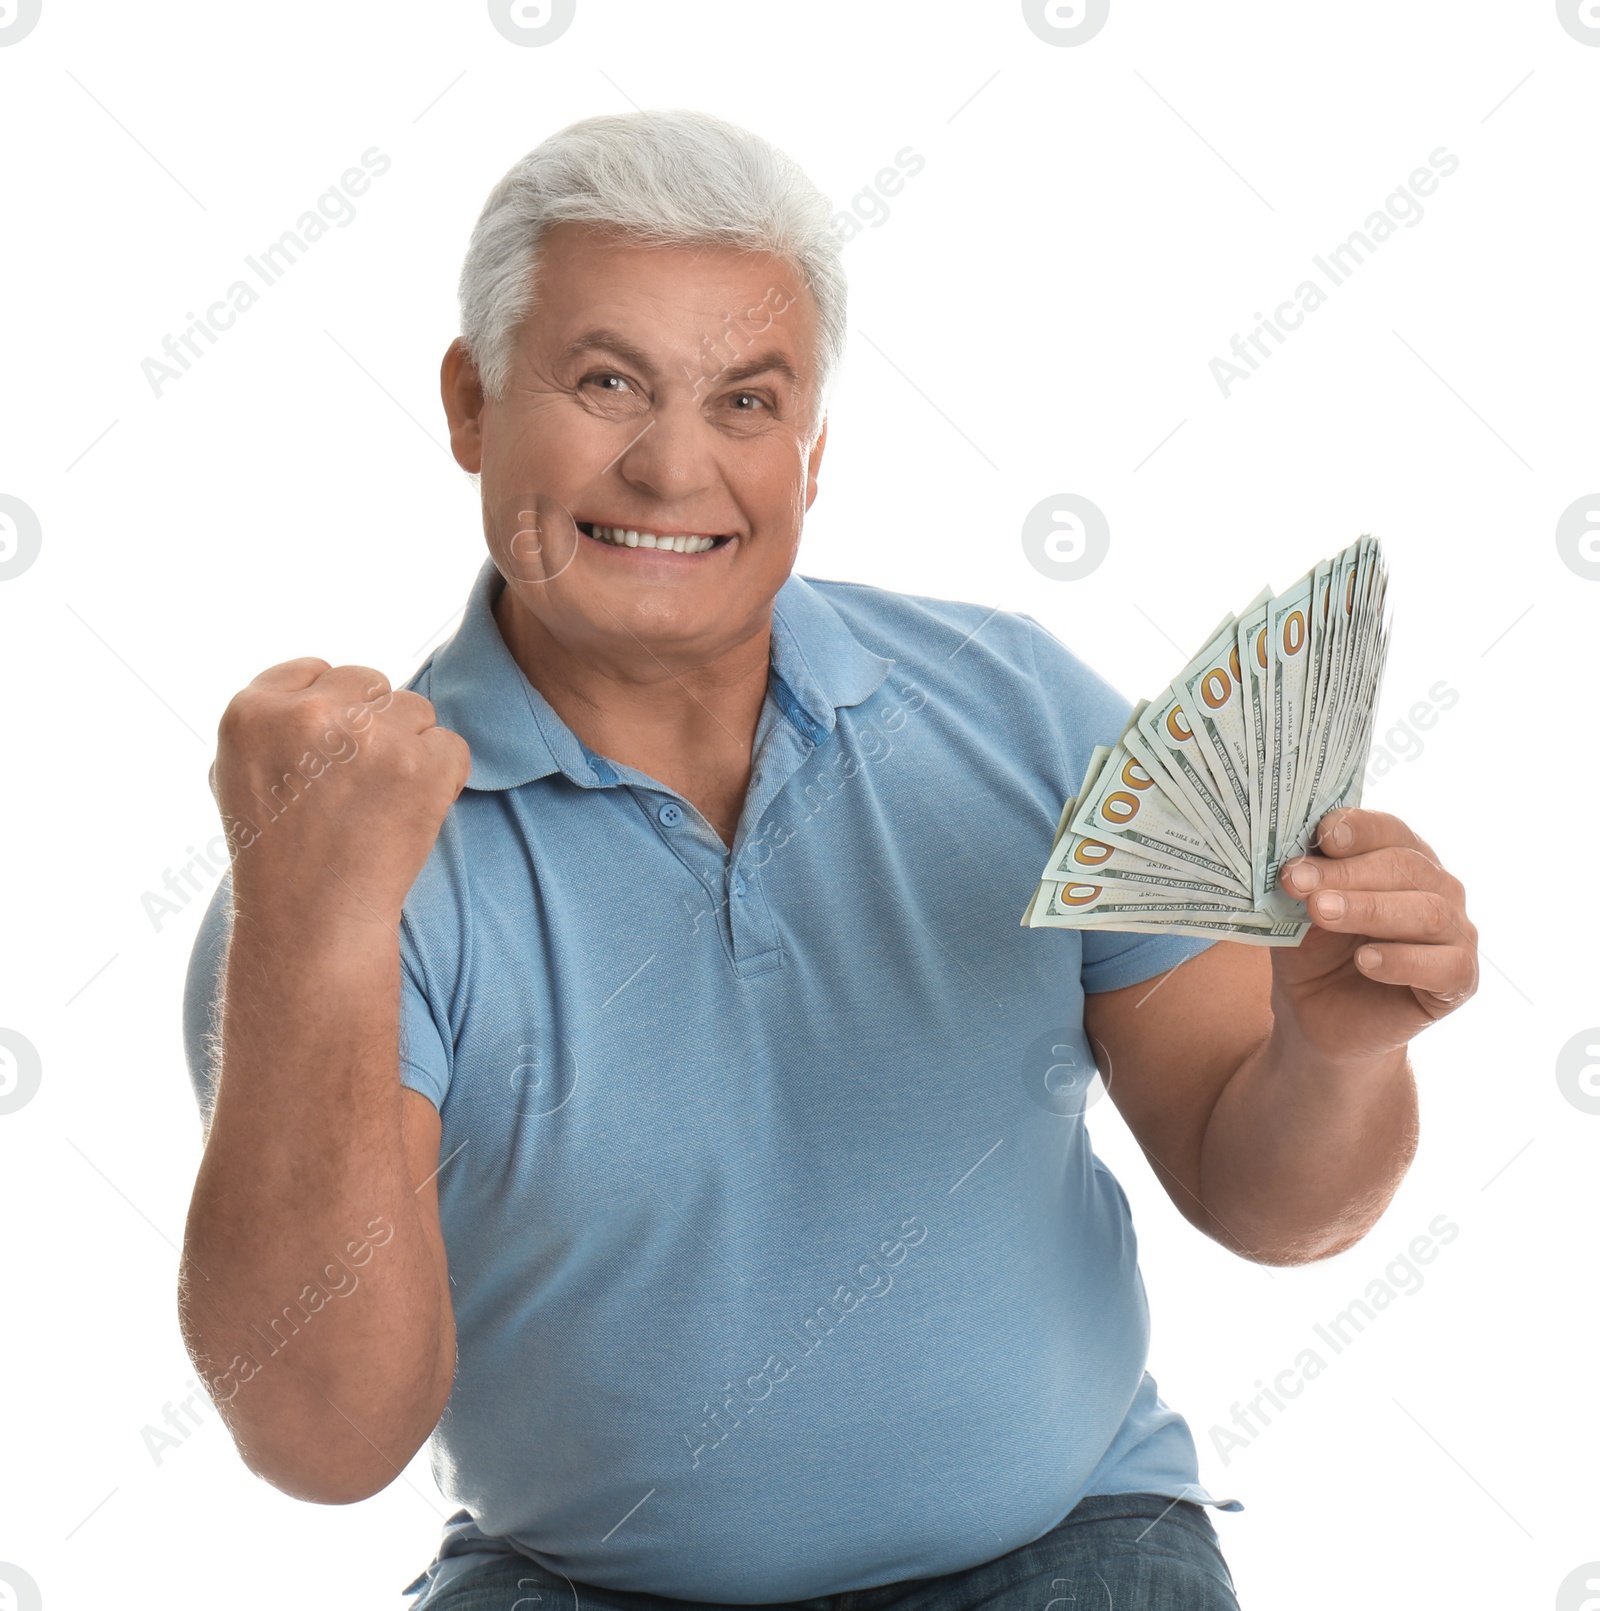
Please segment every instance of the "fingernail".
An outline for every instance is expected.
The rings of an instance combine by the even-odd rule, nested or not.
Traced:
[[[1336,920],[1342,918],[1346,909],[1346,901],[1344,896],[1336,892],[1330,892],[1318,897],[1318,912],[1323,917]]]
[[[1381,953],[1376,947],[1364,946],[1358,951],[1356,959],[1359,965],[1368,968],[1376,967],[1381,962]]]
[[[1342,819],[1323,831],[1321,839],[1329,848],[1340,849],[1348,847],[1352,840],[1352,831],[1347,823]]]
[[[1289,872],[1289,880],[1297,890],[1308,891],[1317,887],[1321,881],[1320,869],[1311,860],[1301,860],[1292,865]]]

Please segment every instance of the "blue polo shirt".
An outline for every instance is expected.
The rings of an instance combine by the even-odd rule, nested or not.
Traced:
[[[518,1551],[578,1583],[731,1604],[809,1598],[964,1570],[1033,1541],[1088,1494],[1147,1491],[1238,1509],[1201,1489],[1191,1433],[1146,1372],[1148,1315],[1126,1195],[1090,1147],[1083,993],[1124,987],[1171,969],[1207,942],[1106,932],[1025,930],[1019,921],[1092,745],[1116,738],[1129,704],[1027,616],[791,575],[775,598],[768,697],[758,723],[752,780],[731,851],[688,800],[639,771],[589,751],[523,676],[492,620],[499,573],[486,561],[457,632],[408,682],[471,747],[472,773],[403,909],[402,1082],[437,1104],[443,1121],[438,1194],[459,1343],[453,1392],[431,1441],[432,1470],[455,1512],[413,1611],[484,1557]],[[221,888],[198,937],[185,1002],[191,1073],[203,1107],[211,1079],[204,1048],[230,893]]]

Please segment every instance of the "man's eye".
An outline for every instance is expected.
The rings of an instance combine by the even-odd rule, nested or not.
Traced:
[[[601,372],[585,377],[584,384],[601,383],[603,389],[609,389],[612,395],[623,395],[620,390],[605,387],[606,382],[617,382],[619,387],[628,387],[629,385],[625,378],[614,372]]]
[[[740,392],[731,395],[735,402],[747,399],[763,407],[767,406],[765,397],[752,392]],[[735,411],[749,412],[753,410],[741,408]]]

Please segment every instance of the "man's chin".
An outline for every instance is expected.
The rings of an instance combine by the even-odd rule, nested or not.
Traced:
[[[664,647],[720,640],[739,625],[741,616],[754,612],[755,604],[709,576],[670,578],[664,582],[641,576],[600,578],[590,574],[575,585],[557,607],[583,613],[596,631],[604,633],[608,627],[646,645]]]

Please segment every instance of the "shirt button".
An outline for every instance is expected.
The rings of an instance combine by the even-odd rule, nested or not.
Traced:
[[[733,881],[733,891],[736,896],[742,897],[746,892],[746,883],[741,874],[735,873]]]
[[[664,826],[670,828],[675,827],[680,824],[683,819],[684,814],[680,806],[674,802],[663,803],[658,809],[657,814],[658,821]]]

